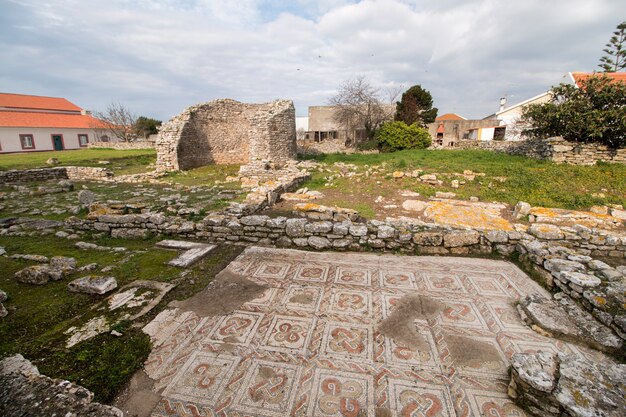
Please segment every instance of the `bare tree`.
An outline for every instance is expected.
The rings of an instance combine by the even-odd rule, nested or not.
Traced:
[[[103,123],[99,126],[94,127],[98,136],[101,137],[105,135],[116,137],[125,142],[131,142],[137,138],[137,133],[135,128],[137,117],[130,110],[120,103],[111,103],[104,112],[97,112],[93,115]]]
[[[301,127],[296,130],[296,137],[297,141],[304,141],[306,137],[306,132],[304,128],[302,127]]]
[[[354,79],[345,81],[341,86],[337,94],[329,100],[329,104],[335,107],[334,120],[347,131],[348,137],[355,143],[357,139],[356,134],[357,130],[363,130],[367,139],[373,138],[376,130],[383,122],[392,118],[394,113],[394,108],[393,103],[398,94],[390,90],[386,93],[392,98],[388,104],[383,101],[380,89],[374,87],[366,80],[364,76],[359,76]]]

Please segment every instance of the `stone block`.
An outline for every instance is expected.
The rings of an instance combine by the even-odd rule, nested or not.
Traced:
[[[215,249],[216,245],[204,245],[202,246],[193,248],[186,251],[181,254],[169,262],[168,261],[168,265],[186,268],[190,266],[206,256],[213,250]]]
[[[148,229],[132,228],[116,228],[111,230],[111,237],[115,238],[128,239],[144,239],[148,237],[149,233]]]
[[[353,224],[349,226],[349,231],[350,235],[357,237],[366,236],[368,233],[368,229],[366,225],[358,224]]]
[[[50,280],[50,269],[49,265],[36,265],[32,266],[29,266],[15,273],[15,277],[17,278],[18,282],[36,285],[42,285],[46,283]]]
[[[308,239],[308,245],[313,248],[319,250],[328,248],[332,245],[330,241],[327,238],[318,236],[310,236]]]
[[[564,234],[558,226],[550,224],[532,224],[528,229],[528,233],[540,239],[553,240],[562,239],[564,238]]]
[[[443,242],[443,234],[436,232],[419,232],[414,234],[412,239],[415,244],[422,246],[440,246]]]
[[[307,223],[307,219],[288,219],[285,224],[286,234],[290,237],[300,237],[305,236],[306,232],[305,231],[305,226]]]
[[[444,234],[444,246],[448,248],[455,247],[474,245],[479,243],[480,237],[479,232],[471,230],[472,231],[460,231],[448,233]]]
[[[117,288],[117,282],[115,278],[110,276],[102,276],[90,275],[71,281],[68,285],[68,289],[73,292],[102,295]]]
[[[383,225],[382,225],[378,227],[377,236],[380,239],[394,238],[396,230],[394,227]]]

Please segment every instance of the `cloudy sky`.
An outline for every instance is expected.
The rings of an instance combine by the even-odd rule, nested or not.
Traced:
[[[361,75],[383,90],[420,84],[431,92],[440,113],[455,112],[469,118],[481,118],[497,110],[500,96],[507,95],[510,104],[533,96],[560,82],[568,71],[593,71],[614,28],[626,18],[625,0],[369,0],[363,1],[331,0],[0,0],[0,91],[65,97],[82,107],[102,111],[110,102],[120,102],[139,114],[167,120],[191,104],[227,97],[249,102],[262,102],[284,97],[294,100],[299,117],[307,114],[307,106],[325,104],[344,80]]]

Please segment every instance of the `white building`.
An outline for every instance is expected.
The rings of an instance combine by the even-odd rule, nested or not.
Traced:
[[[116,140],[104,133],[102,121],[91,116],[84,110],[63,98],[0,93],[0,153],[26,152],[76,149],[87,147],[90,141]]]

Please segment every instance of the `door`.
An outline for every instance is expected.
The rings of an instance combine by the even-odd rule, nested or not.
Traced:
[[[62,135],[52,135],[52,139],[55,152],[56,151],[63,150],[64,148]]]

